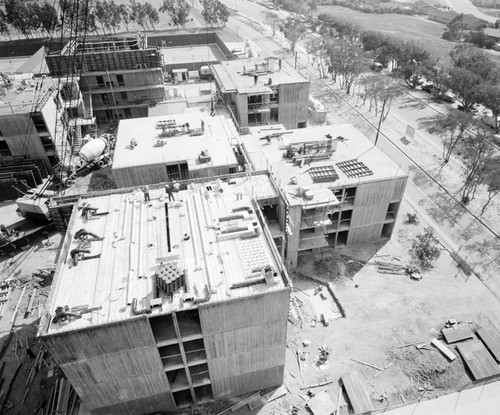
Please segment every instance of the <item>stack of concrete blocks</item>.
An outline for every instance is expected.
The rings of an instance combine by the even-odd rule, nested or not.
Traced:
[[[178,290],[186,287],[186,280],[185,276],[186,274],[185,270],[178,269],[176,262],[171,262],[163,265],[155,274],[155,278],[156,284],[166,295],[171,296]]]

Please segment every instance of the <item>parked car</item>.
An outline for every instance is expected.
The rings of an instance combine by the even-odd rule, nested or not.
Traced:
[[[432,93],[435,87],[433,82],[424,82],[421,86],[421,90],[430,93]]]
[[[452,103],[455,102],[455,94],[449,91],[443,93],[439,93],[437,96],[438,99],[443,101]]]

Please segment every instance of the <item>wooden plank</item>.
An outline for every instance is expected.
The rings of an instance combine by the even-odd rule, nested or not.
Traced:
[[[482,328],[477,330],[477,334],[481,340],[482,340],[486,347],[494,357],[496,361],[500,363],[500,333],[493,328]]]
[[[347,394],[350,402],[355,414],[368,412],[372,411],[373,407],[367,390],[364,384],[362,377],[359,372],[349,372],[349,373],[341,377],[342,384],[343,384]]]
[[[436,339],[431,340],[431,344],[435,346],[437,348],[451,361],[453,361],[456,357],[456,355],[440,341],[439,340],[435,338]]]
[[[474,335],[468,324],[462,323],[450,328],[442,329],[442,333],[447,343],[449,344],[462,341],[468,339],[474,338]]]
[[[19,298],[11,318],[10,324],[11,330],[15,323],[16,315],[18,311],[20,304],[26,290],[27,286],[28,285],[25,285],[21,294]]]
[[[322,392],[316,395],[306,403],[306,404],[314,415],[330,415],[333,413],[333,409],[336,405],[329,396],[326,391],[322,391]]]
[[[479,341],[472,341],[457,345],[457,348],[465,363],[466,364],[475,380],[480,380],[485,379],[500,373],[500,369],[495,361],[484,345]]]
[[[286,395],[287,391],[286,387],[283,385],[279,387],[279,388],[264,395],[263,395],[255,400],[251,401],[248,405],[251,410],[255,410],[254,409],[265,405],[266,404],[283,396]]]

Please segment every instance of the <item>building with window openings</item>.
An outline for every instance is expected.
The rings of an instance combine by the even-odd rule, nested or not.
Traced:
[[[151,188],[147,202],[142,191],[117,190],[79,197],[68,222],[46,310],[40,323],[39,334],[54,358],[82,400],[83,406],[93,414],[140,414],[174,410],[204,403],[213,399],[225,398],[281,384],[284,372],[286,335],[290,290],[290,282],[259,206],[260,200],[277,197],[278,193],[268,175],[259,175],[260,184],[256,191],[245,177],[225,181],[215,180],[185,185],[170,197],[162,187]]]
[[[241,157],[238,152],[237,145],[238,134],[231,120],[221,115],[212,116],[206,111],[197,109],[183,113],[127,120],[122,120],[119,124],[112,168],[112,175],[118,187],[125,187],[219,176],[226,176],[237,172]]]
[[[283,200],[265,206],[266,217],[274,232],[273,236],[278,244],[285,244],[284,257],[289,269],[296,269],[299,256],[321,251],[326,248],[332,248],[384,241],[391,236],[409,175],[377,148],[358,130],[350,123],[293,130],[262,130],[256,127],[251,130],[252,134],[240,136],[255,170],[270,170],[282,191]]]
[[[0,158],[8,158],[12,156],[23,156],[40,158],[43,162],[44,168],[49,171],[57,161],[58,157],[56,146],[56,125],[60,110],[62,106],[62,102],[57,92],[57,86],[50,78],[40,80],[27,80],[12,86],[10,90],[3,96],[0,102]]]
[[[147,47],[145,37],[140,35],[126,35],[122,36],[103,36],[71,41],[67,43],[61,51],[47,54],[46,59],[51,76],[63,77],[74,76],[79,76],[80,88],[87,104],[92,106],[98,124],[126,118],[146,117],[148,113],[148,108],[165,99],[165,91],[163,86],[162,57],[158,49],[154,47]]]
[[[293,69],[283,67],[280,59],[273,57],[269,58],[255,58],[229,61],[211,66],[220,97],[229,109],[236,124],[242,132],[246,132],[248,127],[262,125],[281,124],[288,128],[305,128],[307,124],[310,82]]]

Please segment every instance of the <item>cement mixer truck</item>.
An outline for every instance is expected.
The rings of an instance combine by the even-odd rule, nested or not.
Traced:
[[[75,171],[76,177],[81,177],[86,175],[93,171],[103,168],[110,164],[111,160],[108,150],[109,150],[109,141],[106,136],[101,136],[87,142],[81,149],[79,153],[81,164]]]
[[[73,185],[76,178],[85,176],[91,172],[105,167],[110,164],[111,160],[108,150],[109,150],[109,139],[105,136],[101,136],[87,142],[81,149],[79,153],[80,159],[80,166],[68,166],[58,165],[54,167],[54,172],[52,176],[52,181],[57,182],[66,187],[69,187]]]

